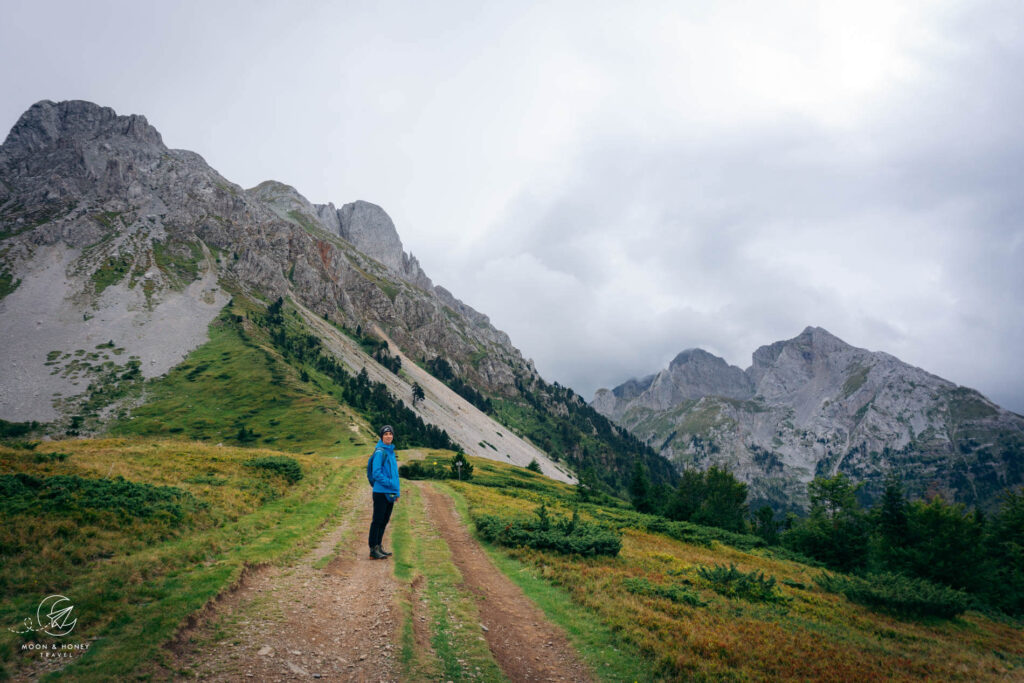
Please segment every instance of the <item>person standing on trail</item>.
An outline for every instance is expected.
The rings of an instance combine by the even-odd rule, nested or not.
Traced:
[[[399,475],[394,445],[394,433],[391,425],[385,425],[380,430],[380,439],[371,458],[368,470],[370,480],[372,484],[373,514],[369,532],[370,558],[375,559],[385,559],[393,554],[383,549],[382,543],[385,530],[390,519],[395,501],[400,497]]]

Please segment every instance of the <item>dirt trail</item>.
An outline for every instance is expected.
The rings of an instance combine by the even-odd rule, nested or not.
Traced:
[[[258,680],[269,681],[299,678],[353,681],[397,681],[395,634],[401,613],[394,601],[398,590],[390,562],[369,560],[365,540],[372,508],[369,487],[363,487],[345,504],[353,511],[307,555],[290,568],[269,567],[251,573],[238,589],[225,596],[200,624],[180,635],[171,649],[174,668],[192,678],[216,681]],[[351,540],[323,570],[313,566],[331,554],[337,544],[351,530]]]
[[[506,676],[513,681],[591,681],[595,678],[569,643],[561,629],[548,621],[542,611],[533,604],[516,585],[496,568],[459,519],[452,501],[431,485],[414,481],[423,493],[426,514],[445,540],[467,588],[476,597],[489,648]]]
[[[364,486],[343,504],[351,511],[312,551],[289,568],[265,567],[249,572],[237,588],[224,596],[169,646],[171,670],[162,673],[183,680],[237,681],[242,680],[273,681],[299,678],[352,681],[396,681],[399,677],[397,633],[401,622],[400,587],[392,575],[392,562],[369,560],[365,539],[371,511],[370,489]],[[466,588],[477,600],[487,643],[500,668],[511,681],[592,681],[593,677],[564,636],[520,590],[494,566],[460,520],[450,499],[426,482],[408,482],[422,491],[425,517],[448,545]],[[415,637],[419,646],[429,650],[429,624],[414,618]],[[421,577],[404,591],[413,599],[423,589]],[[345,546],[324,568],[319,568],[346,536]],[[390,525],[384,546],[390,544]]]

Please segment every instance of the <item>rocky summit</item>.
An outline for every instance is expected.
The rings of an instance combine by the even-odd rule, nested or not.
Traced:
[[[32,106],[13,127],[0,149],[0,381],[0,420],[51,423],[58,432],[89,412],[100,421],[113,407],[95,408],[101,380],[131,376],[154,378],[167,372],[208,339],[207,327],[236,293],[269,302],[281,296],[338,329],[376,331],[412,359],[444,358],[455,375],[494,396],[518,395],[518,388],[540,380],[530,362],[483,316],[430,282],[414,257],[405,252],[395,226],[382,208],[364,201],[316,207],[289,185],[271,180],[247,191],[223,177],[194,152],[168,149],[144,116],[122,116],[110,109],[84,101],[40,102]],[[436,395],[414,407],[422,416],[459,435],[469,453],[496,456],[477,442],[504,440],[501,458],[525,465],[535,457],[552,476],[572,480],[565,467],[483,415],[457,418],[459,411],[480,412],[439,383],[422,380]],[[355,352],[348,360],[355,373],[372,360]],[[407,396],[411,380],[394,380],[393,392]]]
[[[749,485],[753,503],[766,502],[781,509],[806,505],[805,485],[815,476],[843,473],[864,484],[861,491],[867,501],[878,495],[889,472],[898,475],[917,497],[939,493],[948,499],[986,508],[998,503],[998,496],[1005,488],[1024,483],[1024,417],[1000,408],[978,392],[952,383],[886,354],[853,347],[821,328],[809,327],[795,338],[760,347],[753,355],[751,366],[744,371],[699,348],[682,352],[660,373],[595,393],[593,407],[633,433],[681,468],[725,466]]]
[[[160,383],[206,346],[216,325],[255,326],[250,314],[267,322],[273,302],[286,301],[293,338],[278,329],[275,343],[295,357],[294,342],[330,355],[363,384],[370,381],[469,454],[525,466],[535,459],[545,474],[570,483],[579,471],[611,490],[623,491],[636,459],[642,459],[655,482],[671,483],[676,475],[671,464],[602,416],[571,390],[547,382],[488,318],[430,280],[415,257],[405,251],[396,226],[383,208],[367,201],[314,205],[289,185],[272,179],[246,190],[220,175],[195,152],[169,149],[145,117],[118,115],[114,110],[84,101],[39,102],[25,112],[0,147],[0,426],[13,421],[49,436],[98,434],[145,411]],[[234,423],[218,423],[198,413],[173,429],[157,419],[150,434],[234,441],[252,437],[244,420],[257,420],[271,428],[278,417],[256,414],[250,405]],[[285,378],[280,367],[262,390],[274,395]],[[223,392],[232,392],[229,372],[212,371]],[[363,396],[362,421],[372,421]],[[303,385],[304,368],[290,367]],[[208,362],[190,366],[205,372]]]

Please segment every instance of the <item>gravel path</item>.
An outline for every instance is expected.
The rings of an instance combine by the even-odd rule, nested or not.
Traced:
[[[395,631],[401,614],[394,600],[398,586],[392,575],[390,562],[369,560],[364,537],[369,525],[371,502],[369,487],[361,487],[348,504],[352,512],[325,537],[318,547],[290,568],[265,568],[252,573],[239,588],[225,597],[199,625],[179,635],[171,656],[181,681],[196,677],[212,681],[317,679],[351,681],[397,681]],[[338,543],[347,537],[351,539],[322,570],[313,566],[330,555]]]
[[[393,562],[369,560],[364,538],[371,511],[369,487],[361,487],[345,505],[352,512],[312,551],[289,568],[265,567],[253,570],[168,647],[175,680],[199,679],[212,681],[317,679],[351,681],[397,681],[399,674],[397,635],[402,612],[395,600],[403,589],[416,607],[422,589],[422,577],[411,586],[402,588],[392,575]],[[595,680],[564,635],[490,560],[460,520],[450,499],[427,482],[409,482],[423,493],[425,517],[449,546],[454,561],[463,578],[463,587],[477,599],[486,641],[500,668],[511,681],[590,681]],[[420,648],[429,649],[430,628],[425,616],[413,614],[414,637]],[[317,569],[341,541],[344,547],[321,569]]]

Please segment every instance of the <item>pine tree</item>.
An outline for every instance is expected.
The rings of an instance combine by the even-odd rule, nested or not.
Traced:
[[[638,458],[635,463],[629,488],[630,499],[634,507],[637,511],[647,513],[651,512],[652,507],[650,483],[645,470],[641,461]]]

